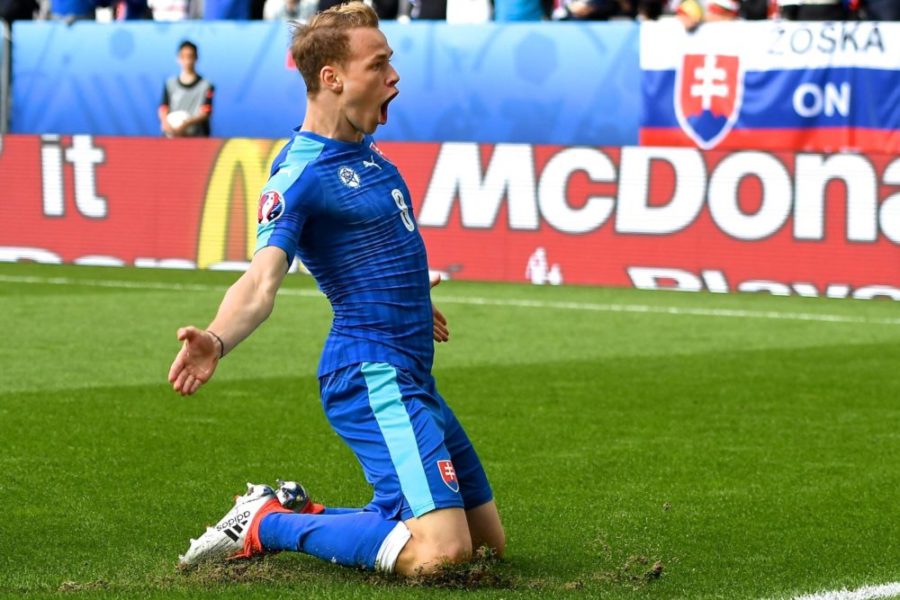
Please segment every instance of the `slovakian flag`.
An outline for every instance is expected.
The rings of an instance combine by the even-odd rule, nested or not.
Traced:
[[[682,130],[701,148],[709,148],[718,144],[732,128],[738,116],[743,88],[739,57],[715,54],[686,54],[676,76],[675,99],[675,107],[676,117]]]
[[[642,24],[640,47],[643,104],[640,132],[641,145],[694,146],[704,149],[775,149],[821,151],[855,150],[885,152],[900,152],[900,23],[856,22],[717,22],[703,24],[695,33],[689,33],[676,21]]]

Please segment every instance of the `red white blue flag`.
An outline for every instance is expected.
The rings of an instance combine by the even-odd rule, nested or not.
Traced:
[[[694,34],[686,33],[678,22],[643,23],[640,44],[643,105],[640,135],[641,145],[694,146],[704,149],[772,149],[822,151],[854,150],[900,152],[900,23],[856,22],[736,22],[703,24]]]

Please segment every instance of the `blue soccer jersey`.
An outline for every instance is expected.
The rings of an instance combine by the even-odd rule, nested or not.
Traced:
[[[426,251],[412,212],[409,191],[396,167],[382,156],[369,135],[360,144],[338,141],[296,129],[291,139],[274,161],[269,179],[260,197],[256,251],[267,246],[280,247],[291,261],[296,254],[307,267],[331,303],[334,314],[332,328],[324,347],[318,373],[320,377],[346,366],[361,363],[388,363],[420,373],[429,373],[433,362],[433,321]]]

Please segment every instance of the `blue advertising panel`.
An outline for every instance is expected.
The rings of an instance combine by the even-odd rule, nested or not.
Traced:
[[[391,104],[388,124],[378,131],[381,140],[508,142],[607,145],[625,145],[637,143],[640,106],[639,27],[631,23],[593,24],[546,23],[495,25],[401,24],[386,22],[381,25],[395,51],[394,64],[400,74],[400,96]],[[13,34],[14,44],[11,131],[22,133],[84,133],[114,135],[160,135],[157,114],[165,79],[177,73],[176,50],[182,40],[189,39],[199,46],[198,71],[216,86],[212,124],[214,137],[282,137],[301,121],[305,105],[305,87],[288,56],[289,28],[283,22],[87,23],[16,22]]]
[[[9,32],[8,28],[5,22],[0,19],[0,134],[4,133],[7,128],[9,93],[9,69],[7,51]]]

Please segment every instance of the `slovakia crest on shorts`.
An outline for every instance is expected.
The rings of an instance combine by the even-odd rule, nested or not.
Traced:
[[[459,492],[459,484],[454,467],[451,460],[438,460],[437,465],[443,481],[453,492]]]
[[[674,98],[676,118],[683,131],[702,149],[709,149],[717,145],[730,131],[738,118],[743,94],[743,74],[738,56],[707,54],[685,54],[676,75]]]
[[[284,201],[280,194],[275,190],[269,190],[262,194],[259,201],[257,218],[260,225],[264,225],[278,219],[283,214],[285,207]]]

